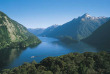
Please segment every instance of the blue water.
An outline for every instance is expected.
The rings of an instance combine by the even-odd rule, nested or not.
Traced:
[[[4,64],[4,68],[11,68],[16,67],[21,65],[25,62],[32,62],[34,60],[39,63],[41,60],[47,57],[53,56],[51,57],[58,56],[66,54],[73,52],[77,52],[81,53],[86,52],[97,52],[96,48],[82,42],[77,43],[69,44],[68,45],[61,42],[57,39],[53,38],[43,37],[39,37],[39,39],[43,42],[41,43],[37,46],[32,48],[28,47],[28,48],[22,50],[20,49],[13,49],[9,50],[11,51],[8,57],[6,57],[7,61],[5,66]],[[31,58],[32,56],[36,56],[35,58]],[[5,62],[5,59],[4,60]]]

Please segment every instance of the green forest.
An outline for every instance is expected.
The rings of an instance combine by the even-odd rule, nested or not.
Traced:
[[[40,63],[36,63],[34,60],[32,63],[25,63],[22,65],[18,67],[16,67],[12,69],[6,69],[2,70],[1,74],[110,74],[110,52],[101,51],[103,52],[99,52],[97,53],[93,52],[77,53],[69,53],[69,54],[56,57],[50,57],[43,59]]]
[[[110,74],[110,0],[0,0],[0,74]]]

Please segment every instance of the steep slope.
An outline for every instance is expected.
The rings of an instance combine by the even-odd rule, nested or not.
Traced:
[[[44,32],[45,29],[43,28],[38,28],[34,29],[30,28],[28,30],[29,32],[35,34],[33,35],[38,35]]]
[[[87,14],[85,14],[80,17],[76,18],[71,21],[64,24],[60,26],[59,26],[49,33],[45,35],[51,37],[55,37],[70,36],[74,38],[72,39],[79,40],[80,40],[87,37],[95,30],[100,26],[102,26],[100,25],[104,23],[110,18],[104,17],[93,17]]]
[[[43,33],[39,34],[39,35],[43,36],[47,36],[49,34],[60,25],[55,25],[57,24],[53,25],[45,29]]]
[[[7,47],[11,47],[15,46],[13,47],[18,46],[25,47],[31,45],[32,44],[36,44],[40,42],[40,40],[35,36],[29,32],[28,31],[24,26],[15,21],[11,19],[5,14],[2,12],[0,12],[0,47],[1,45],[0,49],[2,49]],[[30,41],[31,40],[33,41]]]
[[[105,48],[110,48],[110,20],[105,23],[95,31],[92,33],[93,34],[88,37],[82,40],[83,41],[98,47]]]

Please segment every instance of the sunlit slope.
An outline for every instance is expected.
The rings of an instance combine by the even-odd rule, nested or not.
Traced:
[[[24,44],[21,44],[25,46],[24,47],[34,43],[38,43],[41,41],[39,39],[29,32],[28,31],[24,26],[15,21],[10,18],[5,14],[2,12],[0,12],[0,47],[1,45],[0,49],[3,48],[8,47],[6,46],[10,47],[10,44],[13,44],[13,42],[16,43],[20,43],[20,42]],[[29,44],[23,43],[24,42],[28,41],[27,42],[29,41],[30,43]],[[31,42],[28,40],[31,39],[32,41]]]

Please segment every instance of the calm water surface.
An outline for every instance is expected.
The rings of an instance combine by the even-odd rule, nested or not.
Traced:
[[[42,42],[42,43],[35,47],[31,48],[28,47],[28,48],[21,50],[23,49],[11,49],[7,51],[7,50],[2,51],[0,54],[1,59],[0,60],[0,68],[11,68],[16,67],[21,65],[25,62],[32,62],[34,60],[37,62],[39,62],[43,59],[47,57],[51,56],[55,57],[53,56],[58,56],[66,54],[73,52],[77,52],[81,53],[86,52],[97,52],[96,48],[82,42],[70,44],[68,45],[63,43],[58,40],[53,38],[43,37],[39,37],[39,38]],[[36,56],[35,58],[31,58],[32,56]]]

